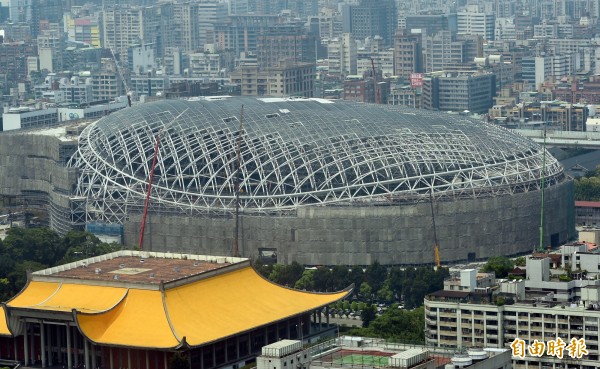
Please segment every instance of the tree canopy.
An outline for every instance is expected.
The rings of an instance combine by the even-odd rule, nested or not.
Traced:
[[[481,271],[486,272],[494,272],[497,278],[503,278],[507,276],[514,268],[514,264],[512,260],[507,257],[503,256],[496,256],[488,259],[488,261],[481,269]]]
[[[379,337],[398,342],[420,344],[424,344],[424,311],[423,307],[412,310],[399,309],[393,305],[382,314],[378,316],[366,327],[351,330],[350,334],[372,337]]]
[[[442,268],[437,271],[428,266],[402,268],[398,267],[387,268],[376,261],[364,269],[358,266],[351,267],[347,266],[322,267],[305,270],[299,263],[293,263],[289,265],[265,265],[259,262],[255,262],[254,266],[257,271],[267,278],[276,283],[301,289],[322,292],[339,291],[354,284],[353,295],[363,301],[370,303],[377,301],[385,303],[403,302],[407,308],[411,308],[421,306],[425,295],[443,288],[443,280],[450,274],[446,268]]]
[[[596,167],[595,170],[588,172],[585,176],[575,180],[575,200],[580,201],[600,201],[600,168]]]
[[[61,237],[55,232],[47,228],[33,228],[29,229],[16,227],[8,230],[5,239],[0,242],[0,301],[6,301],[20,291],[26,284],[28,271],[35,271],[105,253],[120,249],[120,245],[102,243],[97,237],[89,233],[72,231]]]

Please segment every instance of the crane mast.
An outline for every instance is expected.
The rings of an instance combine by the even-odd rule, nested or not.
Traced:
[[[436,229],[435,216],[433,204],[433,198],[432,194],[433,190],[432,189],[429,193],[430,205],[431,209],[432,221],[434,240],[435,243],[434,248],[434,255],[436,266],[439,269],[441,266],[441,261],[439,249],[439,245],[437,237]]]
[[[375,66],[374,61],[374,60],[371,56],[370,60],[371,60],[373,76],[374,85],[375,93],[375,103],[377,104],[381,104],[381,100],[380,96],[378,83],[377,79]]]
[[[239,132],[238,134],[236,146],[236,167],[234,188],[235,194],[235,224],[234,247],[234,257],[239,257],[239,216],[240,204],[239,200],[240,194],[240,187],[239,189],[240,182],[239,175],[241,164],[241,142],[243,130],[243,104],[241,107]]]

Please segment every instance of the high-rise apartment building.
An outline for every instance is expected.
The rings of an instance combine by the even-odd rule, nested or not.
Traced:
[[[54,29],[45,31],[37,37],[38,54],[41,71],[45,69],[50,72],[62,71],[62,55],[64,47],[63,46],[64,42],[62,34],[58,29]]]
[[[344,32],[348,33],[352,33],[356,40],[362,40],[368,37],[379,36],[383,38],[386,45],[393,46],[393,39],[398,22],[397,17],[396,0],[380,0],[376,1],[370,0],[360,0],[357,5],[351,5],[347,4],[342,6],[343,28]]]
[[[286,24],[278,24],[267,28],[257,36],[257,49],[256,54],[259,67],[269,67],[281,64],[281,62],[294,63],[302,62],[307,63],[314,63],[316,59],[316,55],[317,39],[315,35],[306,31],[303,24],[293,23]]]
[[[246,14],[250,12],[249,9],[249,0],[229,0],[228,5],[228,14],[231,15]]]
[[[495,75],[491,73],[472,74],[462,73],[447,73],[441,72],[428,75],[423,78],[423,85],[422,100],[424,109],[447,111],[455,111],[459,112],[468,111],[478,113],[486,113],[493,104],[493,98],[496,93],[496,88]]]
[[[161,56],[165,46],[170,46],[171,27],[173,22],[170,4],[164,4],[155,6],[139,7],[117,6],[109,8],[105,8],[102,13],[103,37],[103,46],[110,49],[124,61],[126,61],[128,56],[128,49],[132,46],[140,44],[152,44],[158,55]],[[195,22],[197,25],[197,18]]]
[[[32,42],[20,42],[18,43],[4,43],[0,44],[0,75],[3,75],[0,79],[0,89],[4,94],[8,94],[11,87],[16,87],[18,82],[24,82],[27,78],[28,74],[27,63],[28,57],[32,57],[36,56],[36,45]]]
[[[469,5],[464,9],[457,13],[457,31],[459,34],[476,35],[482,36],[485,40],[494,40],[495,34],[495,15],[492,13],[480,12],[478,5]]]
[[[224,23],[226,20],[228,15],[227,4],[216,0],[204,0],[197,3],[198,7],[197,12],[197,17],[199,36],[198,43],[201,50],[205,44],[210,44],[214,43],[215,35],[215,25]]]
[[[423,34],[429,36],[437,34],[440,31],[449,31],[455,33],[457,30],[457,18],[456,14],[420,14],[418,15],[409,15],[405,16],[405,22],[404,20],[405,27],[409,32],[418,31]]]
[[[552,61],[551,57],[545,57],[539,56],[537,57],[523,57],[521,65],[522,75],[522,81],[527,84],[528,90],[535,90],[547,79],[552,75]]]
[[[445,70],[449,67],[457,64],[461,64],[467,61],[465,57],[465,42],[456,40],[456,37],[449,31],[441,31],[436,34],[425,38],[424,46],[424,71],[429,73],[432,72]]]
[[[315,63],[297,63],[291,65],[287,64],[283,64],[279,66],[267,69],[261,69],[256,66],[242,66],[235,71],[231,73],[231,82],[241,86],[241,94],[244,96],[264,96],[285,97],[289,96],[308,97],[313,97],[315,85],[316,73]]]
[[[347,75],[355,75],[357,72],[357,47],[355,39],[348,33],[344,33],[342,37],[327,41],[329,74],[344,77]]]
[[[277,15],[269,15],[247,14],[245,15],[235,15],[229,16],[225,22],[215,26],[215,31],[216,35],[215,40],[221,49],[233,51],[235,55],[240,55],[241,52],[250,53],[257,53],[258,36],[270,27],[281,22],[281,18]]]
[[[341,18],[335,16],[331,16],[322,15],[318,16],[308,17],[308,22],[310,26],[313,33],[317,33],[320,39],[332,39],[341,36],[343,32],[342,27],[342,23]]]
[[[422,36],[420,33],[410,33],[408,29],[397,30],[394,43],[394,75],[400,77],[406,81],[410,78],[410,73],[419,73],[423,71]]]
[[[74,17],[69,13],[65,13],[63,19],[64,34],[67,34],[67,39],[70,41],[81,42],[96,47],[101,47],[100,28],[98,19],[91,17]]]
[[[288,8],[292,11],[292,15],[301,19],[305,19],[311,16],[315,16],[319,14],[319,0],[287,0]]]
[[[198,4],[187,2],[183,3],[178,2],[173,4],[173,34],[174,34],[172,47],[178,47],[187,52],[192,52],[198,50],[200,45],[200,30],[198,20]]]

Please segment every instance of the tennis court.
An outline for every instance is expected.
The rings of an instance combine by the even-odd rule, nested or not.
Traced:
[[[345,366],[354,366],[377,367],[385,367],[389,366],[388,361],[388,357],[393,355],[393,353],[371,350],[354,350],[342,349],[321,358],[322,362],[329,362],[336,365]]]
[[[388,357],[375,355],[361,354],[351,354],[346,356],[343,356],[333,361],[335,364],[350,365],[355,365],[378,366],[388,366]]]

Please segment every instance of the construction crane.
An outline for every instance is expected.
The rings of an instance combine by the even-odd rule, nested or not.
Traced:
[[[116,57],[114,50],[111,46],[108,38],[105,38],[105,45],[111,53],[113,61],[118,72],[124,87],[128,102],[128,106],[131,107],[132,105],[131,95],[131,91],[128,85],[121,67]],[[102,15],[105,11],[104,1],[102,3]]]
[[[376,104],[380,104],[381,103],[380,98],[379,87],[377,81],[376,69],[375,68],[374,60],[371,56],[370,60],[371,60],[373,75],[374,86],[375,92],[375,102]]]
[[[236,167],[234,188],[235,194],[235,226],[234,249],[234,257],[239,257],[239,215],[240,205],[239,207],[240,187],[239,189],[240,181],[239,176],[241,165],[241,143],[243,131],[243,103],[241,107],[240,119],[240,123],[236,146]]]
[[[439,245],[437,237],[435,219],[434,209],[433,202],[433,195],[432,197],[433,188],[429,193],[431,211],[432,219],[433,232],[435,245],[434,246],[434,252],[435,262],[438,270],[441,266],[441,261],[439,249]]]
[[[539,238],[539,247],[538,252],[544,252],[544,220],[545,222],[544,213],[544,200],[546,169],[546,145],[547,129],[545,123],[543,134],[543,148],[542,146],[543,154],[541,174],[541,203],[540,222],[539,231],[540,229]]]
[[[156,163],[157,163],[157,158],[160,146],[160,137],[163,131],[164,131],[171,125],[181,117],[188,109],[187,108],[183,111],[172,120],[161,128],[156,135],[155,140],[155,144],[152,163],[149,175],[147,193],[146,192],[145,202],[144,206],[142,219],[140,227],[140,232],[138,246],[138,248],[141,252],[143,249],[143,244],[145,227],[152,186]]]

